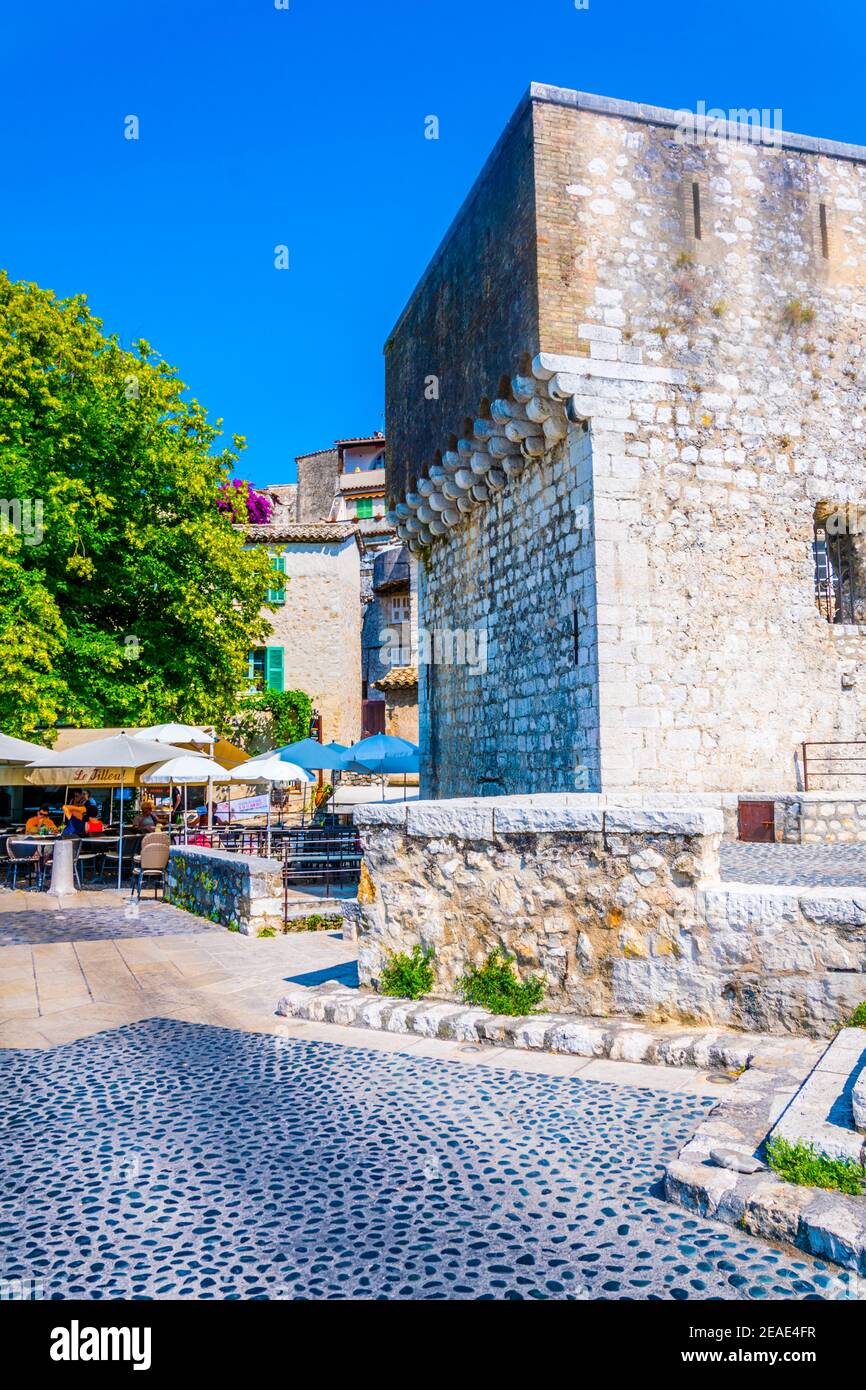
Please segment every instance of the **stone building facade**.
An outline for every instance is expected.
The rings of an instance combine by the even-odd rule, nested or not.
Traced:
[[[534,85],[516,112],[407,306],[386,345],[388,492],[398,533],[419,557],[420,626],[459,637],[448,658],[423,668],[419,690],[424,793],[438,798],[488,792],[596,790],[797,791],[801,741],[863,738],[866,647],[858,517],[866,512],[866,301],[866,149],[738,124],[684,128],[681,113]]]
[[[297,484],[275,484],[263,489],[273,505],[270,524],[248,527],[249,541],[267,546],[274,568],[283,578],[268,595],[276,611],[264,610],[273,630],[264,647],[249,653],[250,689],[302,689],[309,695],[322,719],[322,740],[351,744],[367,733],[411,729],[405,736],[417,740],[417,676],[413,690],[405,679],[396,687],[379,688],[378,680],[387,678],[392,666],[406,664],[384,637],[393,618],[397,592],[405,587],[407,611],[409,603],[409,559],[385,513],[384,436],[374,435],[336,441],[332,447],[297,457]],[[405,556],[406,584],[395,583],[388,554],[397,550]],[[375,579],[376,566],[390,577],[380,591]]]
[[[351,744],[361,735],[360,671],[361,667],[361,626],[358,615],[361,578],[361,549],[355,526],[350,523],[272,523],[248,528],[249,540],[266,545],[276,567],[285,577],[284,587],[271,592],[274,608],[265,611],[272,628],[265,647],[250,653],[250,688],[299,689],[307,692],[322,720],[322,741]]]

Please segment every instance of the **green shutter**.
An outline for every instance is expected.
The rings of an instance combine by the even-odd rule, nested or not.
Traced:
[[[266,689],[282,692],[284,688],[284,649],[280,647],[267,647],[266,652]]]
[[[251,689],[253,687],[255,679],[255,650],[250,650],[248,654],[248,680]]]
[[[282,588],[272,588],[267,591],[266,600],[268,603],[279,604],[285,603],[285,590],[283,586]],[[273,569],[279,573],[285,575],[285,557],[282,555],[271,557]]]
[[[356,508],[356,517],[359,519],[370,519],[373,515],[373,501],[372,497],[361,497],[357,499]]]

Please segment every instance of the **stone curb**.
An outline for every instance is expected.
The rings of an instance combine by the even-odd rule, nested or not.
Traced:
[[[719,1030],[658,1028],[625,1020],[601,1020],[562,1014],[541,1014],[517,1017],[491,1015],[488,1011],[442,1000],[407,1001],[365,992],[332,982],[310,987],[294,984],[280,1000],[275,1013],[281,1016],[463,1042],[472,1042],[576,1056],[661,1065],[735,1071],[748,1067],[783,1065],[793,1051],[810,1045],[800,1040]]]
[[[866,1141],[863,1134],[845,1123],[846,1117],[856,1127],[857,1115],[853,1104],[854,1088],[852,1078],[859,1068],[862,1072],[859,1080],[866,1078],[863,1062],[866,1058],[866,1029],[847,1028],[840,1031],[776,1123],[770,1137],[809,1144],[830,1158],[851,1160],[866,1167]],[[844,1096],[849,1086],[852,1094],[849,1115],[845,1116]]]
[[[800,1039],[800,1057],[795,1059],[792,1051],[776,1065],[766,1056],[744,1073],[666,1169],[664,1183],[666,1199],[702,1216],[721,1221],[760,1237],[793,1246],[866,1276],[866,1198],[792,1185],[766,1170],[745,1174],[713,1163],[710,1152],[722,1148],[734,1159],[753,1160],[804,1077],[815,1064],[815,1045]]]

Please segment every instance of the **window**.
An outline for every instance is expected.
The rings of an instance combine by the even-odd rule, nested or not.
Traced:
[[[276,604],[285,604],[285,586],[277,588],[269,588],[266,594],[266,602]],[[271,560],[274,571],[285,576],[286,568],[285,557],[282,555],[272,555]]]
[[[411,613],[411,603],[409,594],[394,594],[387,597],[382,601],[387,622],[392,625],[398,625],[405,621],[410,621]]]
[[[829,234],[826,203],[819,204],[819,218],[822,256],[825,260],[829,258]]]
[[[692,204],[694,233],[695,239],[702,240],[701,215],[700,187],[697,181],[692,183]]]
[[[356,519],[371,519],[373,515],[373,497],[359,497],[356,502]]]
[[[820,613],[829,623],[852,624],[866,621],[866,586],[855,543],[855,534],[846,526],[837,525],[842,514],[841,510],[830,519],[835,523],[828,528],[827,523],[816,523],[813,547],[816,603]]]
[[[250,691],[263,691],[265,687],[266,661],[266,649],[261,648],[250,651],[248,658],[248,678]]]
[[[282,647],[269,647],[250,650],[248,660],[248,669],[249,691],[254,692],[262,692],[266,690],[282,691],[284,687],[284,652]]]

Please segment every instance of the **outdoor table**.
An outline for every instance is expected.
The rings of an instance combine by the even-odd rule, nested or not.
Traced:
[[[73,837],[58,837],[56,841],[52,846],[52,871],[49,891],[58,896],[69,894],[75,892],[74,843]],[[43,868],[43,884],[44,882],[44,866]]]

